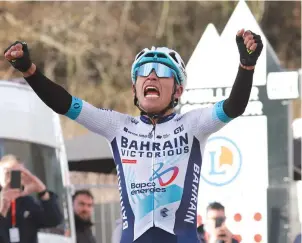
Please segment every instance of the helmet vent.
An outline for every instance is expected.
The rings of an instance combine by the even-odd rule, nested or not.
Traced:
[[[163,54],[159,53],[157,55],[158,58],[165,58],[167,57]]]
[[[141,51],[137,56],[136,60],[145,53],[145,51]]]
[[[185,69],[185,66],[183,62],[181,62],[181,66]]]
[[[155,56],[154,53],[148,53],[144,56],[147,57],[154,57]]]
[[[171,52],[168,54],[174,59],[177,64],[178,62],[178,61],[175,55],[175,53]]]

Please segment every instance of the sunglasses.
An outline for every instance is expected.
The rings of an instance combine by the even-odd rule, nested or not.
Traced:
[[[154,70],[158,78],[166,78],[177,77],[175,71],[167,66],[160,63],[147,63],[142,65],[137,69],[136,75],[139,76],[145,77],[149,76],[152,71]]]

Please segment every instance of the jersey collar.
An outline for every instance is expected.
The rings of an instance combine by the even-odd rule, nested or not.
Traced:
[[[172,113],[168,115],[160,118],[157,122],[157,124],[160,124],[168,121],[172,119],[176,114],[177,113]],[[141,121],[147,124],[152,124],[151,120],[146,116],[142,115],[144,116],[140,116]]]

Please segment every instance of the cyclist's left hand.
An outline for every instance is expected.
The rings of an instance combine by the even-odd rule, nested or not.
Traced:
[[[236,41],[238,48],[240,56],[240,62],[242,66],[247,67],[254,67],[261,53],[263,48],[263,44],[261,38],[261,36],[256,34],[249,30],[245,31],[246,30],[242,29],[241,30],[237,32],[236,39]]]

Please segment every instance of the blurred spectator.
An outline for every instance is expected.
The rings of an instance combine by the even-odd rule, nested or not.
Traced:
[[[62,222],[63,218],[57,199],[57,196],[52,192],[47,190],[43,182],[26,169],[14,155],[7,155],[2,158],[0,162],[0,243],[18,242],[23,243],[38,243],[37,234],[39,229],[51,227],[55,227]],[[21,181],[22,189],[12,189],[10,186],[12,170],[18,170],[21,174]],[[38,196],[38,200],[29,195],[36,192]]]
[[[73,196],[73,206],[75,218],[76,234],[77,239],[77,243],[96,243],[96,240],[92,233],[92,232],[91,228],[93,224],[91,219],[94,203],[94,198],[90,191],[88,190],[77,190]]]
[[[233,238],[233,235],[229,230],[225,224],[226,217],[225,214],[225,209],[223,205],[217,202],[212,202],[214,203],[209,204],[207,208],[207,216],[205,224],[205,238],[207,243],[238,243],[238,241],[237,240]],[[221,226],[217,226],[217,225],[220,220],[220,222]]]

